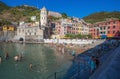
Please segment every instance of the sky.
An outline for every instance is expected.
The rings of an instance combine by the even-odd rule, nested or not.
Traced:
[[[120,0],[0,0],[1,1],[5,3],[10,6],[14,6],[12,7],[25,4],[27,5],[34,6],[40,9],[44,6],[45,6],[47,10],[58,12],[62,13],[66,13],[69,15],[67,16],[82,18],[89,15],[93,13],[104,11],[109,11],[107,12],[116,11],[120,11]]]

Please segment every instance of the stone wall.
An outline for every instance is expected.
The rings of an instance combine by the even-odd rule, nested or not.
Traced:
[[[0,31],[0,41],[9,41],[13,39],[15,35],[15,31]]]

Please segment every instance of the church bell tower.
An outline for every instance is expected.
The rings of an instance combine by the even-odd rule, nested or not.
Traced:
[[[40,23],[42,28],[47,26],[47,22],[48,24],[47,20],[48,22],[47,15],[47,11],[45,7],[44,6],[41,10],[40,15]]]

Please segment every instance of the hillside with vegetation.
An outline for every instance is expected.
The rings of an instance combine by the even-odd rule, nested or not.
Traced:
[[[1,1],[0,2],[0,13],[4,10],[5,10],[12,8],[6,5],[6,4]]]
[[[98,12],[90,15],[83,18],[86,22],[90,23],[94,23],[102,21],[106,21],[104,20],[108,19],[112,18],[111,19],[113,18],[120,19],[120,12],[119,11],[115,11],[113,12]]]
[[[17,22],[21,21],[30,22],[31,20],[30,21],[31,16],[37,16],[37,19],[41,18],[39,16],[40,10],[37,9],[37,8],[25,5],[18,6],[14,7],[10,7],[5,4],[6,3],[0,2],[0,25],[9,24],[12,22]]]
[[[0,26],[4,25],[8,25],[12,23],[10,22],[19,22],[20,21],[31,22],[31,16],[36,16],[38,21],[40,18],[40,10],[35,7],[30,6],[26,5],[23,5],[14,7],[10,7],[4,3],[0,1]],[[61,18],[67,18],[68,17],[66,13],[61,13],[62,15],[63,16],[59,18],[52,16],[47,17],[50,19],[48,20],[54,21],[59,20]]]
[[[40,10],[35,7],[30,6],[26,5],[17,6],[15,7],[11,7],[0,1],[0,26],[4,25],[8,25],[12,23],[10,22],[18,22],[20,21],[31,22],[30,18],[32,17],[30,16],[37,16],[37,20],[41,19],[40,18],[39,13],[40,15]],[[101,22],[99,21],[104,21],[109,18],[115,18],[120,19],[120,13],[119,11],[116,11],[112,12],[100,12],[92,14],[83,18],[86,22],[90,23]],[[60,19],[61,18],[54,17],[52,16],[47,17],[52,21],[55,21]],[[68,18],[68,15],[66,13],[61,13],[62,15],[61,19],[62,18]]]

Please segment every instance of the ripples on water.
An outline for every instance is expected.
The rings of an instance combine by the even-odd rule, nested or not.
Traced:
[[[0,79],[45,79],[52,74],[54,74],[54,72],[62,70],[67,70],[71,64],[71,61],[69,61],[68,57],[67,57],[64,55],[60,53],[56,52],[52,49],[51,48],[50,46],[47,47],[42,44],[17,44],[7,43],[9,44],[5,43],[1,43],[0,46],[0,56],[2,56],[2,61],[0,65]],[[23,58],[22,58],[21,62],[15,62],[13,57],[17,55],[20,55],[18,54],[22,54]],[[4,56],[5,52],[8,52],[9,56],[9,58],[7,61]],[[31,71],[29,68],[29,64],[32,63],[33,65],[33,67]]]

